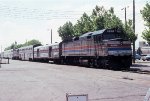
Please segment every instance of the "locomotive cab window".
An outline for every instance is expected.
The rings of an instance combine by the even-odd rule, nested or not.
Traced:
[[[91,39],[91,36],[87,36],[87,39]]]
[[[100,35],[95,35],[94,38],[94,42],[97,43],[101,43],[102,41],[102,36]]]
[[[103,40],[107,40],[119,38],[124,39],[126,39],[125,34],[122,32],[113,31],[109,31],[105,33],[103,33]]]

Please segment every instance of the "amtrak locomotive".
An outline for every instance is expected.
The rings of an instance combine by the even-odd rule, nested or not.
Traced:
[[[91,67],[103,68],[114,69],[129,69],[131,64],[132,64],[132,56],[131,43],[128,39],[123,31],[118,29],[102,29],[104,30],[100,30],[86,33],[78,37],[75,37],[71,39],[67,39],[62,41],[62,42],[49,45],[42,46],[40,45],[33,45],[24,47],[17,49],[14,50],[15,56],[19,56],[14,58],[17,59],[26,60],[39,61],[43,61],[47,62],[51,60],[52,61],[54,61],[54,63],[63,64],[79,65],[85,63],[85,62]],[[12,56],[8,58],[13,58],[13,56],[14,56],[12,51],[10,51],[9,56]],[[3,57],[7,56],[4,51],[2,55]],[[7,53],[8,55],[8,50]]]

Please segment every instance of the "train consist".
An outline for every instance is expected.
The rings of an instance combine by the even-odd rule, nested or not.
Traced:
[[[2,57],[22,60],[37,61],[46,61],[44,62],[52,61],[55,63],[60,64],[64,64],[79,65],[85,63],[86,63],[91,67],[103,68],[116,69],[129,69],[131,64],[132,64],[132,56],[131,43],[126,37],[122,30],[116,29],[104,29],[102,30],[95,31],[93,32],[89,32],[82,35],[81,36],[70,39],[64,40],[62,42],[43,46],[41,45],[33,45],[19,48],[19,49],[10,50],[2,52],[1,55]]]

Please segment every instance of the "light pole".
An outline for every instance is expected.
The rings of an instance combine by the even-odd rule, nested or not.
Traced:
[[[135,35],[135,0],[133,0],[133,29]],[[133,40],[133,57],[135,57],[135,40]],[[135,63],[135,58],[133,58],[133,63]]]
[[[125,12],[125,30],[127,26],[127,20],[126,13],[126,8],[130,7],[128,6],[123,8],[120,10],[124,10]]]
[[[51,43],[52,45],[52,29],[47,29],[49,33],[50,30]]]

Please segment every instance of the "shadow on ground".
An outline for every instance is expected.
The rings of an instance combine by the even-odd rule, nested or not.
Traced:
[[[150,67],[149,65],[137,64],[132,64],[131,68],[132,67]]]
[[[131,72],[131,73],[147,74],[150,75],[150,70],[144,70],[141,68],[139,67],[150,68],[150,66],[149,65],[143,65],[143,64],[133,64],[129,70],[112,70],[113,71]],[[104,68],[96,68],[96,67],[90,67],[86,65],[78,65],[78,67],[82,67],[82,68],[92,68],[92,69],[104,69],[104,70],[109,70],[109,69],[104,69]],[[66,66],[75,66],[75,65],[66,65],[65,63],[64,65],[66,65]],[[49,64],[54,64],[53,62],[49,62]],[[56,64],[56,65],[62,65],[62,64]],[[77,66],[77,65],[76,65]]]
[[[150,75],[150,70],[145,70],[139,67],[144,67],[145,68],[149,67],[150,69],[150,66],[149,65],[137,64],[133,64],[130,69],[131,70],[125,71],[122,72],[126,72],[137,73],[142,74],[146,74]]]

